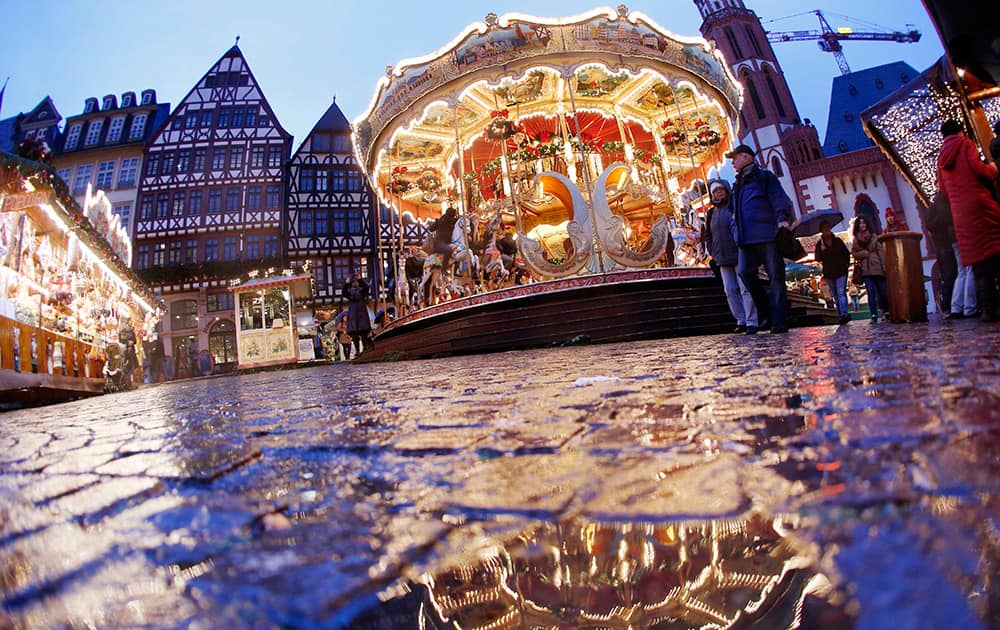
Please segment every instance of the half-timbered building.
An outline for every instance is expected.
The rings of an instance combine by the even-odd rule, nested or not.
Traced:
[[[142,276],[163,294],[167,311],[162,330],[166,352],[174,358],[175,369],[184,367],[188,339],[194,338],[199,349],[209,349],[219,370],[235,365],[236,357],[232,294],[228,290],[230,280],[251,269],[283,266],[282,230],[284,210],[284,166],[290,151],[292,136],[282,128],[238,46],[233,46],[213,65],[175,109],[148,144],[140,189],[134,241],[134,266]]]
[[[322,116],[289,161],[287,242],[289,259],[294,263],[309,260],[314,272],[316,305],[339,305],[340,289],[352,271],[359,270],[363,276],[377,279],[373,282],[379,284],[376,244],[375,240],[377,199],[353,156],[350,124],[334,101]]]

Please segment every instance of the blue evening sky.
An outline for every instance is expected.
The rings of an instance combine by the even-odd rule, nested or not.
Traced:
[[[334,98],[350,121],[364,112],[387,65],[434,51],[451,41],[470,23],[482,20],[487,13],[517,12],[546,17],[572,16],[606,4],[576,0],[512,1],[483,0],[404,2],[381,0],[165,0],[0,0],[0,13],[8,26],[0,40],[0,81],[11,76],[0,111],[0,119],[29,111],[48,94],[64,117],[82,113],[84,98],[154,88],[160,101],[176,106],[208,68],[241,36],[239,45],[283,127],[293,134],[296,148]],[[826,12],[833,28],[851,24],[856,32],[864,28],[835,16],[839,15],[897,30],[911,23],[924,34],[920,44],[854,41],[843,44],[852,71],[901,60],[922,71],[943,54],[940,42],[919,0],[898,0],[875,3],[865,0],[849,0],[805,5],[787,0],[746,0],[746,5],[765,21],[806,13],[765,25],[769,31],[819,29],[816,17],[806,12],[818,8]],[[834,57],[811,42],[774,44],[802,117],[813,119],[823,140],[827,121],[831,81],[839,72]],[[631,10],[645,13],[661,26],[681,35],[698,36],[701,20],[692,0],[648,0],[627,4]]]

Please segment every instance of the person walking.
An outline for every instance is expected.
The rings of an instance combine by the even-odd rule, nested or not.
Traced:
[[[817,243],[814,254],[815,259],[822,264],[823,276],[836,304],[840,324],[847,324],[850,320],[847,295],[848,274],[851,264],[851,254],[841,239],[834,234],[829,221],[822,221],[820,225],[821,235]]]
[[[948,319],[952,318],[951,304],[958,271],[956,252],[956,241],[950,204],[946,195],[940,189],[936,194],[933,201],[923,210],[924,224],[930,237],[932,249],[937,259],[938,283],[936,287],[939,299],[938,309]]]
[[[885,273],[884,259],[881,247],[865,216],[858,216],[854,223],[851,253],[860,262],[868,299],[872,322],[877,322],[880,307],[884,318],[888,316],[888,291]]]
[[[962,124],[955,120],[947,120],[941,126],[941,132],[944,137],[937,163],[938,189],[944,191],[951,204],[958,250],[959,265],[971,265],[975,283],[977,303],[981,309],[981,321],[992,322],[997,321],[998,290],[997,284],[1000,279],[1000,205],[994,197],[998,169],[996,165],[983,163],[975,144],[964,135]],[[968,304],[962,304],[967,312]]]
[[[356,271],[345,284],[342,290],[342,295],[349,303],[347,318],[347,331],[351,338],[355,356],[359,354],[369,343],[372,327],[367,305],[369,294],[369,285]]]
[[[771,333],[787,333],[787,293],[784,260],[777,248],[776,237],[779,228],[787,228],[793,216],[792,203],[774,174],[755,163],[755,150],[742,143],[727,155],[737,173],[732,199],[737,242],[739,248],[737,272],[751,294],[756,305],[759,320],[769,319]],[[769,279],[769,299],[759,279],[758,270],[762,264]]]
[[[703,241],[705,249],[717,267],[722,281],[729,308],[737,323],[735,333],[755,334],[758,330],[757,310],[750,292],[737,274],[739,251],[732,229],[733,215],[731,205],[731,190],[728,182],[720,179],[712,181],[709,187],[712,204],[707,213],[703,233]]]

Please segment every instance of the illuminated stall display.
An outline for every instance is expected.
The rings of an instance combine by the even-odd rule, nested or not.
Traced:
[[[237,335],[238,369],[243,369],[290,363],[312,358],[312,315],[311,302],[312,294],[311,275],[294,275],[290,274],[251,279],[230,288],[235,296]],[[308,339],[308,349],[300,350],[300,333]]]
[[[161,315],[156,299],[126,265],[132,245],[103,193],[89,194],[83,209],[70,196],[66,185],[44,164],[0,154],[0,343],[0,396],[9,397],[44,391],[46,395],[96,393],[104,391],[103,366],[107,346],[118,342],[121,331],[129,327],[137,339],[150,337]]]

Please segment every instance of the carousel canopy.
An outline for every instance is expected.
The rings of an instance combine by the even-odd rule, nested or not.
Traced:
[[[422,58],[402,61],[380,80],[368,110],[354,122],[356,154],[384,202],[420,218],[437,216],[447,204],[472,210],[492,200],[516,197],[519,212],[546,222],[560,222],[560,199],[526,191],[532,177],[543,171],[567,172],[583,190],[601,168],[617,162],[629,163],[660,193],[637,194],[619,202],[624,212],[669,204],[669,194],[679,194],[720,164],[732,139],[741,93],[722,56],[701,38],[682,37],[665,30],[640,13],[631,13],[623,6],[617,10],[599,9],[571,18],[542,18],[513,14],[487,16],[484,22],[472,24],[446,46]]]

